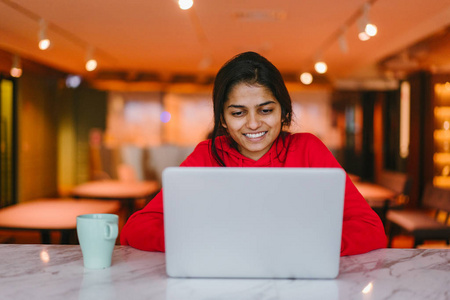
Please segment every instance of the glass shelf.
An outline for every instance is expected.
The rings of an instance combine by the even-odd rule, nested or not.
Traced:
[[[450,140],[450,130],[438,129],[434,131],[434,139],[437,140]]]
[[[450,186],[450,176],[434,176],[433,181],[433,185],[437,187],[445,188],[449,188]]]
[[[434,149],[433,160],[434,170],[433,185],[437,187],[446,188],[450,188],[450,82],[435,84],[434,87],[435,97],[434,118],[434,130],[433,134],[434,140]]]

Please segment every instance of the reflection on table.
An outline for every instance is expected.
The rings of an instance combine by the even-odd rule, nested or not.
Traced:
[[[157,181],[131,181],[109,180],[102,180],[100,181],[93,181],[82,184],[76,187],[72,191],[72,196],[75,197],[112,200],[110,199],[120,200],[126,209],[126,215],[127,219],[131,215],[135,208],[135,204],[136,200],[143,199],[151,200],[161,188]]]
[[[8,257],[0,269],[0,281],[2,285],[0,292],[0,299],[154,299],[169,299],[314,299],[447,299],[450,292],[450,250],[446,249],[433,250],[413,249],[382,249],[361,255],[342,257],[340,263],[340,273],[336,280],[202,279],[176,279],[167,277],[165,271],[165,254],[141,251],[127,246],[115,246],[111,268],[100,270],[83,269],[82,256],[79,246],[73,245],[0,245],[0,257]]]
[[[61,231],[61,243],[67,244],[70,232],[76,230],[76,217],[81,214],[100,213],[117,213],[120,207],[118,201],[104,201],[88,199],[60,199],[42,199],[21,203],[0,209],[0,229],[15,230],[35,230],[40,231],[42,244],[46,244],[50,243],[50,231]]]

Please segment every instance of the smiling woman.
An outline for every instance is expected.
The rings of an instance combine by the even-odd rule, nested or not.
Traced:
[[[274,142],[280,135],[282,128],[290,126],[292,115],[292,109],[291,98],[278,69],[265,58],[254,52],[246,52],[235,57],[224,65],[218,73],[215,80],[213,93],[214,113],[215,124],[212,135],[212,141],[218,135],[220,130],[225,129],[233,146],[245,157],[257,160],[267,153]],[[223,158],[219,156],[216,147],[216,143],[211,143],[211,151],[218,164],[225,167]]]
[[[331,153],[319,139],[308,133],[290,134],[282,130],[290,125],[292,112],[291,99],[278,69],[265,58],[254,52],[246,52],[235,57],[224,65],[218,73],[214,84],[213,101],[215,123],[211,139],[200,143],[181,165],[183,167],[249,167],[342,168]],[[341,255],[358,254],[386,246],[386,239],[383,226],[380,219],[367,203],[347,176],[345,190],[344,215],[341,248]],[[144,209],[133,214],[122,229],[121,238],[122,244],[149,251],[165,251],[163,205],[163,195],[161,191]]]

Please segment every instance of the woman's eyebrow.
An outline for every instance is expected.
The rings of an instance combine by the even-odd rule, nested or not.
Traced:
[[[275,101],[271,100],[264,102],[257,105],[255,106],[257,107],[261,107],[269,104],[276,103]],[[244,105],[232,104],[227,107],[228,108],[243,108],[247,107]]]
[[[274,103],[276,103],[276,102],[272,100],[268,100],[270,101],[267,101],[263,103],[257,105],[257,107],[259,107]]]
[[[227,107],[228,108],[243,108],[246,106],[242,105],[238,105],[232,104]]]

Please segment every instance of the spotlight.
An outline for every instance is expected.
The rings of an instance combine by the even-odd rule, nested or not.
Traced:
[[[364,16],[360,18],[358,22],[358,38],[362,41],[366,41],[370,39],[370,37],[366,32],[366,25],[368,24],[365,17]]]
[[[50,47],[51,43],[49,39],[48,40],[46,32],[47,30],[47,24],[45,20],[41,18],[40,22],[39,41],[39,49],[44,50],[48,49]]]
[[[186,10],[190,9],[193,5],[193,0],[179,0],[178,2],[179,6],[182,10]]]
[[[365,26],[365,32],[368,36],[372,37],[376,35],[377,33],[377,26],[375,26],[375,25],[370,23]]]
[[[20,59],[17,55],[14,55],[13,60],[12,66],[10,70],[10,75],[15,78],[19,78],[22,74],[22,71]]]
[[[76,75],[68,75],[66,79],[66,87],[71,88],[77,88],[81,83],[81,77]]]
[[[303,84],[308,85],[312,83],[313,79],[313,77],[311,73],[307,72],[303,72],[300,76],[300,80]]]
[[[95,70],[97,67],[97,62],[93,57],[93,49],[91,48],[89,48],[87,52],[86,58],[86,62],[85,66],[86,70],[90,72]]]
[[[364,31],[363,31],[358,34],[358,38],[362,41],[366,41],[370,39],[370,36]]]
[[[373,24],[369,22],[369,13],[371,5],[369,3],[365,3],[363,6],[362,10],[362,14],[358,22],[358,36],[361,41],[366,41],[377,34],[377,27]]]
[[[323,74],[327,72],[327,65],[326,63],[322,61],[317,61],[319,62],[316,62],[314,67],[316,71],[320,74]]]
[[[48,39],[43,39],[39,41],[39,49],[44,50],[48,49],[50,45],[50,40]]]
[[[85,67],[87,71],[92,72],[90,71],[94,71],[97,67],[97,61],[94,59],[89,59],[86,63]]]

